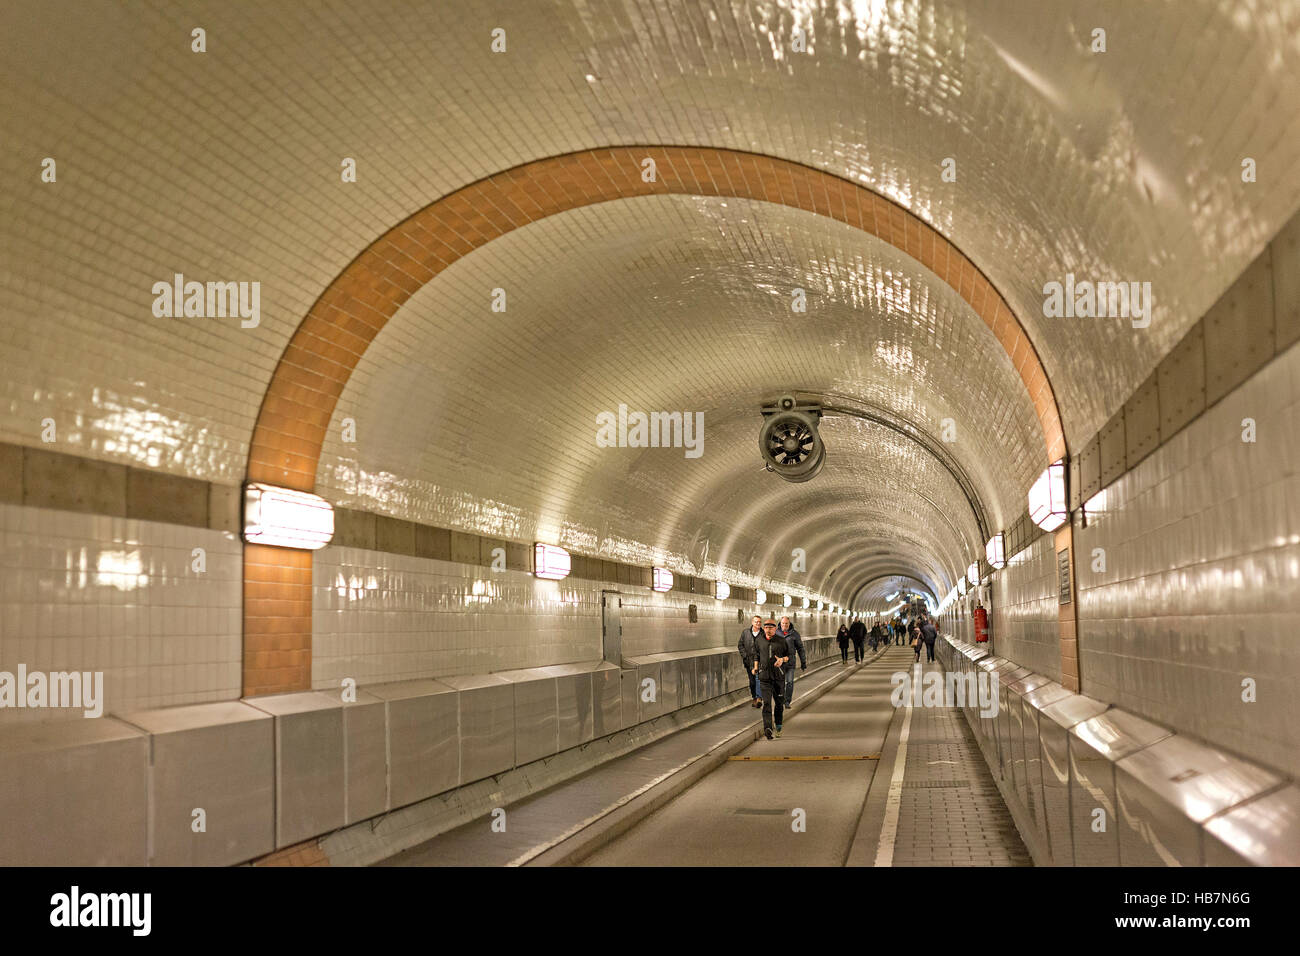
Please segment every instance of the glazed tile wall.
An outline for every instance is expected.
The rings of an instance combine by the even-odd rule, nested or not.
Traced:
[[[1300,673],[1300,646],[1295,639],[1295,622],[1300,610],[1300,398],[1300,349],[1297,345],[1281,355],[1107,489],[1087,528],[1076,528],[1081,691],[1292,774],[1300,773],[1300,696],[1294,692]],[[1257,681],[1257,701],[1244,704],[1242,682],[1247,676]],[[1254,419],[1258,441],[1243,442],[1243,419]],[[1096,548],[1105,552],[1105,570],[1093,570]]]
[[[1010,659],[1034,671],[1059,681],[1061,674],[1059,616],[1056,558],[1052,535],[1039,538],[1029,547],[1010,558],[1006,567],[993,576],[993,604],[991,613],[993,653]],[[969,625],[962,637],[974,641],[973,630]]]
[[[227,532],[0,503],[0,670],[15,674],[20,663],[31,671],[103,671],[105,713],[232,699],[240,696],[241,626],[241,543]],[[82,710],[7,708],[0,709],[0,721],[82,719]],[[200,575],[193,570],[193,548],[205,549],[206,570]]]
[[[748,619],[751,606],[683,593],[657,593],[629,586],[574,579],[558,582],[540,581],[527,572],[503,571],[356,548],[327,548],[317,554],[313,569],[313,689],[334,688],[347,676],[362,684],[491,672],[599,659],[602,655],[601,590],[620,591],[623,656],[630,657],[734,645],[739,635],[738,610]],[[807,634],[828,633],[829,614],[800,616],[799,628]],[[697,604],[699,623],[689,624],[688,606]]]

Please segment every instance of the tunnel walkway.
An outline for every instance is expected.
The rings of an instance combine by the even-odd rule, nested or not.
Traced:
[[[891,674],[908,668],[917,675],[940,664],[914,665],[911,648],[891,646],[788,723],[780,741],[760,740],[690,790],[584,861],[584,865],[845,865],[1029,865],[1030,859],[959,710],[906,708],[896,721],[890,700]],[[767,757],[845,757],[875,754],[879,759],[771,760]],[[793,828],[794,809],[804,810],[806,831]],[[901,753],[903,773],[895,772]]]

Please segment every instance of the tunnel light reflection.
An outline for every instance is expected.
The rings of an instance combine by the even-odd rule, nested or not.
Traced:
[[[131,590],[148,585],[148,575],[144,573],[141,557],[139,551],[104,551],[99,554],[96,563],[96,572],[95,583],[100,586],[108,586],[124,591]]]
[[[653,578],[652,589],[657,592],[666,592],[672,589],[674,580],[673,574],[670,570],[660,567],[653,567]]]

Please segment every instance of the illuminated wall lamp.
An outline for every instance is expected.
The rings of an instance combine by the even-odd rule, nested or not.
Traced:
[[[1058,461],[1048,466],[1035,482],[1028,493],[1028,505],[1031,518],[1038,527],[1049,532],[1056,530],[1068,521],[1069,514],[1065,480],[1065,461]]]
[[[968,587],[966,578],[964,576],[958,579],[957,590],[959,595],[963,596],[967,593]]]
[[[319,550],[331,541],[334,531],[334,512],[329,502],[316,495],[259,483],[248,483],[245,487],[244,518],[244,540],[250,543],[306,550]]]
[[[1005,552],[1005,533],[999,532],[989,539],[986,545],[986,560],[993,569],[1001,569],[1006,565]]]
[[[571,570],[571,558],[569,553],[561,547],[540,543],[535,543],[534,558],[534,573],[536,577],[547,580],[561,580],[567,577]]]
[[[811,605],[811,602],[809,598],[805,597],[802,601],[802,607],[805,609],[809,609]]]
[[[666,592],[672,589],[674,580],[673,574],[670,570],[655,566],[652,570],[652,589],[657,592]]]
[[[787,594],[783,594],[782,606],[787,608],[791,606],[793,600],[791,595]]]
[[[762,589],[756,589],[755,604],[762,605],[767,603],[767,593]]]
[[[715,582],[715,599],[720,600],[726,600],[730,594],[730,587],[727,582],[719,580]]]
[[[967,582],[972,586],[978,586],[980,579],[978,562],[973,562],[967,567],[966,576]]]

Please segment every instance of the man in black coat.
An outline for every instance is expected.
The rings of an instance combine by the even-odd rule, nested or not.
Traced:
[[[773,723],[776,735],[780,736],[784,710],[784,666],[790,659],[790,650],[784,639],[777,632],[776,621],[769,619],[763,623],[764,635],[756,643],[757,656],[752,671],[758,676],[762,691],[762,711],[765,735],[769,740],[773,738]]]
[[[748,678],[753,707],[762,707],[761,690],[758,679],[752,668],[756,659],[756,644],[763,636],[761,615],[754,615],[751,620],[751,625],[743,630],[738,643],[738,650],[742,659],[743,668]]]
[[[931,662],[935,660],[935,643],[937,639],[937,630],[935,626],[928,616],[924,616],[920,628],[920,636],[925,645],[927,652],[927,661]]]
[[[856,618],[850,626],[849,635],[854,646],[855,662],[861,662],[864,658],[864,644],[866,637],[867,630],[864,622]]]

